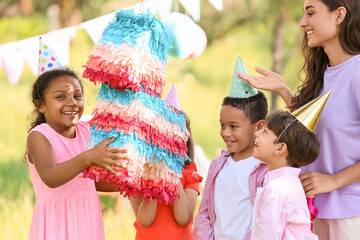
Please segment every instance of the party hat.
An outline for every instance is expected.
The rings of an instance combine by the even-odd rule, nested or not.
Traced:
[[[53,52],[48,46],[49,45],[44,44],[41,37],[39,39],[39,60],[38,75],[40,75],[45,72],[48,71],[56,69],[62,67],[62,66]]]
[[[175,83],[173,83],[164,101],[167,106],[172,106],[176,108],[177,110],[181,110],[181,107]]]
[[[244,74],[249,75],[244,65],[239,56],[238,56],[236,60],[236,63],[233,75],[232,82],[230,90],[229,97],[236,98],[246,98],[254,96],[259,93],[258,92],[258,91],[249,84],[247,83],[243,80],[237,77],[237,72],[240,72]]]
[[[314,131],[319,119],[325,104],[331,92],[331,89],[322,95],[303,106],[292,113],[292,115],[296,118],[307,128],[311,131]]]

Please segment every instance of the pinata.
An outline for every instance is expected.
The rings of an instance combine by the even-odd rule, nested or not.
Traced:
[[[137,195],[142,198],[157,200],[166,204],[170,204],[178,198],[178,187],[184,162],[188,159],[186,145],[189,135],[185,125],[185,117],[183,113],[167,107],[161,97],[165,80],[165,72],[167,56],[167,37],[162,23],[150,12],[136,14],[133,9],[117,11],[113,20],[104,30],[101,38],[92,51],[82,76],[97,84],[102,83],[97,98],[98,102],[93,111],[92,118],[89,122],[91,133],[89,147],[93,147],[102,141],[112,137],[116,138],[109,146],[128,149],[130,161],[122,161],[122,168],[116,168],[118,175],[113,175],[104,169],[94,166],[84,171],[83,176],[99,181],[105,181],[117,186],[117,190],[126,197]]]

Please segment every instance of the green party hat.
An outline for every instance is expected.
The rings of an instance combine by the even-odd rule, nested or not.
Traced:
[[[230,90],[229,97],[236,98],[246,98],[254,96],[258,94],[258,91],[253,87],[249,84],[243,80],[237,77],[237,72],[240,72],[244,74],[249,75],[244,65],[239,56],[238,55],[236,62],[235,68],[234,71]]]

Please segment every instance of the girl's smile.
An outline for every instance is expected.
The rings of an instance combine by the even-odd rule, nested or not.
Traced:
[[[75,127],[82,115],[84,108],[82,89],[78,80],[70,75],[64,75],[53,79],[44,93],[43,101],[37,109],[44,114],[47,123],[60,134],[66,137],[71,138],[75,137]]]

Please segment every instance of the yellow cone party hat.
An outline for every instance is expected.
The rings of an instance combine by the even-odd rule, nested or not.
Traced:
[[[293,112],[292,111],[292,115],[302,123],[305,127],[311,131],[314,131],[319,119],[325,104],[331,92],[331,90],[327,91],[327,92],[315,99]]]

